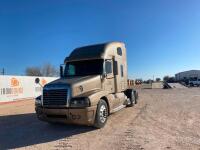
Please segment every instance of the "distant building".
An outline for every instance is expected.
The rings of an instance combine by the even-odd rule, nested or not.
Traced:
[[[176,81],[187,80],[192,80],[196,79],[194,80],[200,79],[200,70],[189,70],[191,71],[186,71],[175,74],[175,77]]]

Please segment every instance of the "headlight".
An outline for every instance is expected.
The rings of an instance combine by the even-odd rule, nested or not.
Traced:
[[[42,105],[41,98],[41,96],[39,96],[35,98],[35,105]]]
[[[70,107],[89,107],[90,106],[90,102],[89,98],[82,97],[80,98],[74,98],[70,100]]]

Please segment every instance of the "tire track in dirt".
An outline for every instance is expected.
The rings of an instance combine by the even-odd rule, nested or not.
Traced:
[[[38,121],[34,115],[34,107],[33,102],[26,102],[13,105],[5,108],[2,105],[1,114],[2,114],[1,119],[3,126],[0,127],[1,131],[1,135],[5,135],[2,139],[4,143],[0,143],[7,147],[22,149],[35,149],[66,150],[122,150],[120,149],[129,150],[163,150],[200,150],[200,108],[199,110],[200,101],[197,96],[193,96],[199,94],[200,89],[187,89],[181,90],[177,89],[173,90],[163,90],[140,90],[139,93],[140,97],[139,98],[138,104],[130,108],[125,108],[120,111],[115,113],[110,116],[106,125],[104,128],[98,130],[93,128],[80,126],[66,126],[64,125],[54,126]],[[9,146],[9,139],[18,139],[12,141],[13,146]],[[13,136],[6,136],[8,133],[11,135],[11,131]],[[15,105],[20,106],[15,109]],[[19,129],[24,132],[23,133],[19,132]],[[13,114],[23,114],[14,116],[16,115]],[[16,123],[10,124],[16,121]]]

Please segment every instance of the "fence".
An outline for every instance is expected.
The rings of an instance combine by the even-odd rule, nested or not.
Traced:
[[[18,100],[25,99],[33,98],[38,96],[41,95],[42,91],[42,87],[40,85],[36,84],[35,83],[35,79],[38,77],[28,76],[14,76],[0,75],[0,103],[2,102],[6,102]],[[54,77],[40,77],[39,76],[41,85],[43,86],[48,83],[52,81],[58,79]]]

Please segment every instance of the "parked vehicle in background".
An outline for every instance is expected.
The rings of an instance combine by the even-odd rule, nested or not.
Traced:
[[[189,84],[191,87],[196,86],[200,86],[200,79],[196,78],[192,78],[189,80]]]
[[[136,79],[135,82],[136,85],[141,85],[143,81],[141,80],[143,79]]]
[[[111,43],[100,44],[76,48],[64,61],[65,65],[60,67],[60,78],[57,80],[45,85],[43,89],[43,95],[36,99],[35,108],[38,118],[43,121],[50,122],[55,122],[70,123],[86,125],[92,125],[98,128],[102,128],[105,124],[109,115],[127,106],[132,106],[137,103],[138,94],[132,87],[133,81],[127,79],[127,61],[125,44],[120,42],[109,42]],[[35,83],[39,83],[38,79]]]

